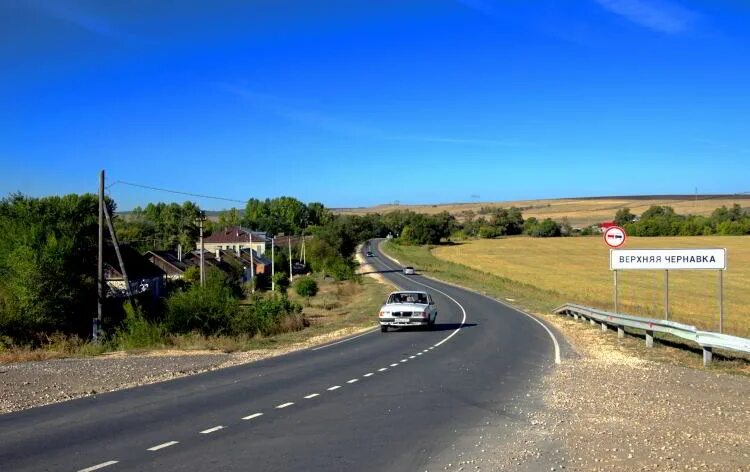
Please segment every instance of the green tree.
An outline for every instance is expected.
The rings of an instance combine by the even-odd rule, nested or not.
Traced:
[[[98,219],[98,198],[94,195],[68,195],[61,197],[32,198],[15,194],[0,201],[0,332],[20,341],[34,341],[42,334],[57,331],[85,336],[89,333],[91,320],[96,315],[96,270]],[[107,200],[109,211],[114,212],[114,202]]]
[[[619,226],[623,226],[634,221],[636,218],[636,216],[630,212],[632,211],[628,208],[622,208],[616,211],[614,220],[615,224]]]
[[[232,208],[226,211],[222,211],[219,215],[219,227],[224,228],[235,226],[239,226],[241,223],[241,218],[239,212],[236,208]]]

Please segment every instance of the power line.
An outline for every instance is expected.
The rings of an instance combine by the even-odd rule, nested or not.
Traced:
[[[176,194],[208,199],[226,201],[246,204],[247,201],[222,197],[199,194],[189,192],[167,189],[147,185],[117,180],[107,187],[108,189],[117,184],[121,184],[140,188],[153,190]]]

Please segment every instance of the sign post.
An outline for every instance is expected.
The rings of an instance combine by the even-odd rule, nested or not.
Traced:
[[[612,249],[616,249],[623,246],[627,240],[627,236],[624,229],[618,226],[611,226],[606,229],[603,235],[604,242]],[[616,314],[618,311],[618,277],[617,270],[614,270],[614,310]]]
[[[665,320],[669,320],[669,270],[665,270],[664,275],[664,304],[665,316]]]

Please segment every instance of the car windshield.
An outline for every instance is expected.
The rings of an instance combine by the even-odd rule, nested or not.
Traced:
[[[395,293],[390,295],[387,304],[408,303],[424,304],[428,304],[428,299],[427,294],[423,293]]]

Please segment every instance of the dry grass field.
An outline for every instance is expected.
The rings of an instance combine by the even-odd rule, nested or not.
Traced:
[[[551,218],[560,221],[565,216],[574,227],[581,227],[612,219],[618,209],[628,207],[635,214],[640,214],[653,205],[665,205],[673,207],[678,214],[710,215],[713,210],[724,205],[729,206],[737,203],[744,207],[750,207],[750,195],[712,197],[698,196],[698,200],[690,196],[658,197],[616,197],[534,200],[430,205],[382,205],[365,208],[340,209],[340,213],[363,214],[375,212],[382,213],[398,210],[409,210],[422,213],[432,214],[446,211],[463,220],[462,212],[469,211],[476,213],[483,207],[509,207],[514,206],[522,208],[524,217]]]
[[[435,247],[432,252],[435,257],[494,274],[524,284],[559,293],[562,299],[581,304],[608,309],[613,308],[613,275],[608,268],[608,249],[599,237],[557,238],[544,239],[540,238],[515,237],[503,239],[470,241],[452,246]],[[750,237],[714,237],[699,237],[630,238],[626,248],[658,248],[727,247],[728,270],[724,273],[724,332],[750,337]],[[718,330],[719,308],[717,299],[718,291],[718,275],[716,271],[671,271],[669,277],[670,299],[670,319],[696,325],[702,329]],[[660,271],[622,271],[618,274],[620,310],[625,312],[660,317],[664,316],[664,273]]]

